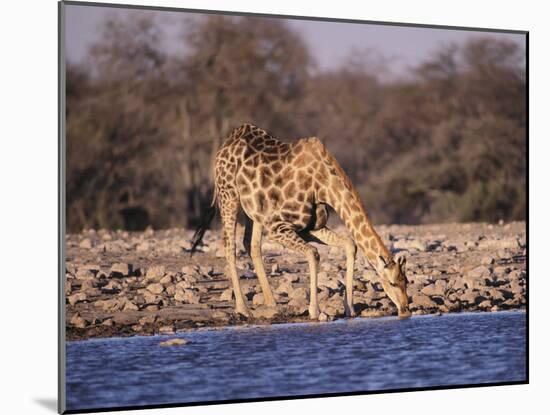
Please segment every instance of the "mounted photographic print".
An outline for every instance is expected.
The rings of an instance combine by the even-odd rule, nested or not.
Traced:
[[[528,274],[527,269],[527,32],[161,8],[66,1],[59,3],[60,192],[59,359],[59,410],[66,413],[357,394],[527,383]]]

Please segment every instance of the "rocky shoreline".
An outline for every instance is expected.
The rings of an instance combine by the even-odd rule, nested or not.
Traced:
[[[289,322],[310,321],[307,313],[309,285],[306,260],[264,238],[263,255],[271,286],[278,304],[276,308],[264,307],[261,288],[242,245],[243,228],[238,227],[238,264],[243,290],[252,312],[252,317],[248,318],[235,314],[230,281],[224,274],[225,263],[220,232],[216,230],[207,232],[203,249],[191,257],[188,251],[193,231],[180,229],[138,232],[92,230],[66,235],[66,338],[72,340],[100,337],[165,334],[171,334],[181,330],[242,324],[271,324]],[[524,221],[504,224],[469,223],[411,226],[393,225],[376,227],[383,240],[395,255],[405,255],[407,259],[408,295],[412,300],[410,308],[413,314],[429,314],[476,311],[494,311],[525,308],[527,303],[526,230]],[[343,250],[318,245],[321,258],[319,278],[320,321],[328,321],[344,317],[343,295],[344,291],[345,258]],[[354,305],[357,316],[369,318],[396,314],[396,309],[382,289],[378,276],[357,256],[354,286]],[[344,228],[335,227],[336,231],[345,232]]]

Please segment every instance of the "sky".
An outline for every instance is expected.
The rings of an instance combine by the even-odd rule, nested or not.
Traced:
[[[399,76],[405,74],[409,68],[421,62],[432,54],[440,47],[451,42],[462,43],[473,37],[488,36],[500,39],[508,39],[521,45],[524,51],[525,35],[517,34],[460,30],[425,28],[374,24],[295,20],[289,19],[289,25],[303,36],[320,70],[337,69],[350,54],[363,50],[375,51],[385,57],[393,74]],[[85,59],[89,47],[99,36],[101,24],[109,13],[115,13],[132,19],[142,14],[155,13],[165,25],[167,34],[164,45],[168,52],[177,53],[182,46],[178,36],[182,26],[176,22],[189,13],[164,12],[145,10],[114,9],[94,6],[68,5],[66,15],[66,55],[69,61],[81,64]]]

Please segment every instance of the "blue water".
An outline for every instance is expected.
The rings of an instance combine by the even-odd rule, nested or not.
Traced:
[[[67,409],[84,409],[284,396],[406,388],[516,381],[524,381],[526,377],[526,314],[522,312],[453,314],[441,316],[420,316],[405,320],[393,318],[340,320],[332,323],[236,327],[220,330],[186,332],[172,336],[95,339],[67,343]],[[160,341],[179,336],[190,341],[186,346],[159,347]]]

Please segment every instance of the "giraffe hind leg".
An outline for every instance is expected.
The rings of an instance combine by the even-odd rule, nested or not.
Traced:
[[[354,266],[356,251],[356,246],[352,239],[344,235],[339,234],[325,227],[317,230],[310,231],[310,234],[324,243],[328,245],[343,248],[346,254],[346,273],[345,284],[346,288],[345,292],[344,305],[345,313],[347,317],[353,317],[355,314],[353,303],[353,280]]]
[[[236,266],[236,253],[235,232],[238,209],[238,200],[236,196],[232,197],[231,192],[224,192],[220,194],[219,205],[223,228],[223,236],[225,252],[225,256],[227,261],[227,271],[231,279],[236,303],[236,312],[245,316],[250,316],[247,306],[242,293]]]
[[[299,253],[303,254],[308,260],[310,275],[310,296],[309,315],[311,319],[317,319],[319,316],[319,309],[317,295],[317,273],[318,269],[319,255],[316,248],[307,243],[296,233],[291,224],[283,222],[271,223],[267,228],[268,237],[272,240],[281,244],[285,247]]]
[[[261,249],[262,232],[263,227],[259,222],[253,221],[247,218],[245,229],[245,234],[243,243],[252,260],[255,271],[258,277],[264,298],[264,303],[268,306],[276,306],[276,302],[273,295],[265,270],[262,258]]]

